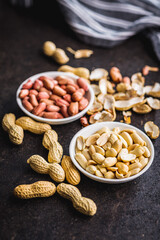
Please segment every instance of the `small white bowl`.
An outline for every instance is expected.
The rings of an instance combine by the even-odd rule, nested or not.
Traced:
[[[125,123],[113,122],[104,122],[100,123],[97,123],[86,127],[81,130],[75,134],[70,143],[69,150],[70,156],[74,164],[83,174],[92,179],[96,181],[97,181],[110,184],[118,184],[128,182],[133,180],[137,178],[147,171],[151,165],[153,161],[154,157],[154,149],[153,145],[151,141],[148,137],[147,135],[137,128],[131,125],[123,124]],[[120,179],[111,179],[101,178],[91,174],[81,167],[75,158],[75,154],[76,140],[78,136],[82,136],[85,138],[86,138],[102,128],[103,127],[107,127],[112,130],[113,128],[118,127],[122,130],[125,129],[133,129],[137,131],[137,132],[143,139],[147,144],[147,146],[149,149],[151,153],[151,155],[148,163],[144,169],[135,175],[132,176],[128,178]]]
[[[87,107],[83,110],[77,114],[73,116],[67,118],[59,119],[49,119],[40,117],[33,114],[28,111],[23,107],[21,99],[19,98],[19,94],[22,88],[23,84],[27,82],[30,78],[33,83],[37,78],[38,78],[43,75],[45,75],[51,77],[55,77],[60,75],[62,76],[66,76],[71,77],[76,83],[76,81],[79,77],[71,73],[59,72],[55,71],[51,71],[49,72],[45,72],[34,75],[25,80],[19,87],[16,93],[16,97],[17,103],[18,105],[25,114],[34,119],[38,121],[47,123],[53,125],[57,125],[66,124],[74,121],[82,117],[88,110],[92,105],[94,101],[94,93],[90,85],[89,86],[89,90],[86,92],[85,97],[88,99],[89,103]]]

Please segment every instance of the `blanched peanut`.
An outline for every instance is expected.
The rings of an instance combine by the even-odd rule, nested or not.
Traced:
[[[104,176],[105,178],[110,179],[114,179],[115,178],[115,174],[111,171],[109,171],[105,173]]]
[[[100,170],[97,169],[95,173],[96,176],[99,177],[103,178],[103,175]]]
[[[150,153],[149,149],[145,146],[143,146],[143,149],[145,149],[145,152],[142,154],[147,158],[149,158],[151,154]]]
[[[108,157],[103,161],[102,166],[106,167],[110,167],[115,165],[117,162],[117,161],[116,157]]]
[[[139,171],[140,173],[141,168],[135,168],[129,171],[130,175],[131,176],[137,174]]]
[[[95,153],[96,153],[96,151],[94,145],[90,145],[89,148],[89,152],[91,156]]]
[[[82,168],[86,169],[87,165],[87,160],[84,155],[80,153],[76,153],[75,158]]]
[[[96,152],[104,156],[105,155],[105,151],[102,147],[95,145],[94,147]]]
[[[117,151],[113,148],[109,148],[111,149],[107,149],[105,155],[107,157],[116,157],[117,155]]]
[[[83,148],[82,153],[88,161],[89,159],[90,161],[91,157],[89,153],[89,150],[88,149],[84,149]]]
[[[136,155],[136,157],[139,157],[144,154],[145,150],[143,147],[139,146],[134,149],[135,150],[130,151],[130,153]]]
[[[130,135],[126,132],[122,132],[120,135],[124,138],[128,145],[129,146],[133,144],[133,140]]]
[[[86,171],[94,175],[97,169],[94,165],[90,165],[86,167]]]
[[[98,146],[103,146],[107,141],[110,136],[110,134],[106,133],[105,133],[101,134],[101,135],[97,140],[96,142]]]
[[[136,168],[142,168],[142,164],[140,162],[136,162],[134,163],[129,165],[129,170],[132,170]]]
[[[118,138],[116,134],[112,133],[108,139],[108,141],[112,144],[114,144],[115,141],[119,139]]]
[[[116,150],[117,154],[118,153],[121,151],[122,147],[122,141],[118,139],[113,143],[112,148]]]
[[[129,169],[127,165],[121,162],[117,162],[119,163],[116,163],[116,167],[118,167],[118,171],[119,173],[124,175],[127,174]]]
[[[148,158],[144,158],[142,155],[139,159],[140,164],[142,165],[141,168],[142,170],[148,163]]]
[[[100,164],[104,161],[105,157],[99,153],[95,153],[93,154],[92,155],[92,159],[98,163],[99,164]]]
[[[138,143],[138,144],[143,146],[146,145],[145,141],[136,133],[132,133],[131,136],[132,140],[133,138],[134,143]]]

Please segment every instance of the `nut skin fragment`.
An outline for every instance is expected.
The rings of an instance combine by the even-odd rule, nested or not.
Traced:
[[[22,127],[24,129],[22,130],[27,130],[33,133],[38,134],[42,134],[46,132],[46,131],[51,129],[51,126],[49,124],[41,123],[35,121],[29,117],[21,117],[16,120],[16,124]]]
[[[69,183],[73,185],[78,185],[80,183],[81,177],[80,179],[80,174],[79,172],[73,164],[70,157],[65,155],[64,155],[62,159],[62,160],[61,164],[63,169],[64,169],[66,177],[66,179],[68,182]]]
[[[19,198],[23,199],[27,199],[41,197],[48,197],[53,195],[56,191],[56,187],[52,182],[44,181],[38,181],[32,184],[28,184],[22,185],[17,186],[14,190],[14,195]]]
[[[14,114],[10,113],[6,114],[5,114],[2,120],[2,127],[7,133],[8,131],[9,137],[9,138],[13,144],[19,145],[23,142],[24,134],[23,128],[15,123],[16,118]]]
[[[74,208],[80,212],[86,215],[92,216],[96,214],[97,209],[96,205],[91,199],[83,197],[82,196],[80,192],[76,187],[69,184],[62,183],[60,184],[59,184],[57,188],[57,192],[63,197],[71,201],[72,201],[73,205]]]

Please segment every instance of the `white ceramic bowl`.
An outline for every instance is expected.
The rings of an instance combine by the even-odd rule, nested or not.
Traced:
[[[105,122],[101,123],[97,123],[84,128],[75,134],[70,143],[69,150],[70,156],[74,164],[83,174],[92,179],[96,181],[103,182],[103,183],[116,184],[128,182],[135,179],[140,176],[148,170],[152,163],[154,158],[154,149],[153,145],[151,141],[148,137],[147,135],[137,128],[131,125],[123,124],[125,123],[113,122]],[[103,127],[107,127],[112,130],[112,129],[116,127],[120,127],[121,130],[126,129],[133,129],[137,131],[137,132],[143,139],[147,144],[147,146],[149,149],[151,153],[151,158],[150,156],[149,161],[145,168],[137,174],[132,176],[128,178],[120,179],[111,179],[101,178],[91,174],[81,167],[74,157],[75,156],[75,152],[76,140],[78,136],[82,136],[85,138],[93,134],[97,131],[101,129]]]
[[[89,90],[86,92],[85,97],[88,99],[89,103],[87,107],[83,110],[77,114],[73,116],[67,118],[59,119],[49,119],[40,117],[33,114],[28,111],[23,107],[21,99],[19,98],[19,94],[24,83],[26,83],[30,78],[33,83],[37,78],[38,78],[43,75],[45,75],[51,77],[55,77],[59,75],[63,76],[67,76],[71,77],[76,83],[76,81],[79,77],[71,73],[59,72],[55,71],[51,71],[49,72],[45,72],[34,75],[25,80],[19,87],[17,91],[16,96],[17,103],[18,105],[25,114],[34,119],[41,122],[45,122],[52,125],[57,125],[66,124],[74,121],[82,117],[88,110],[92,105],[94,101],[94,93],[92,89],[89,84]]]

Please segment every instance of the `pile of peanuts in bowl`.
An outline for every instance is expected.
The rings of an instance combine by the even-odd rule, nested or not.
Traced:
[[[46,76],[42,76],[38,77],[34,82],[30,79],[25,83],[23,84],[19,94],[19,98],[21,99],[23,107],[28,111],[37,116],[49,119],[58,119],[67,118],[73,116],[77,114],[83,110],[88,106],[89,102],[85,95],[88,91],[88,85],[85,79],[79,77],[76,82],[72,78],[68,76],[63,76],[59,75],[55,77]]]

